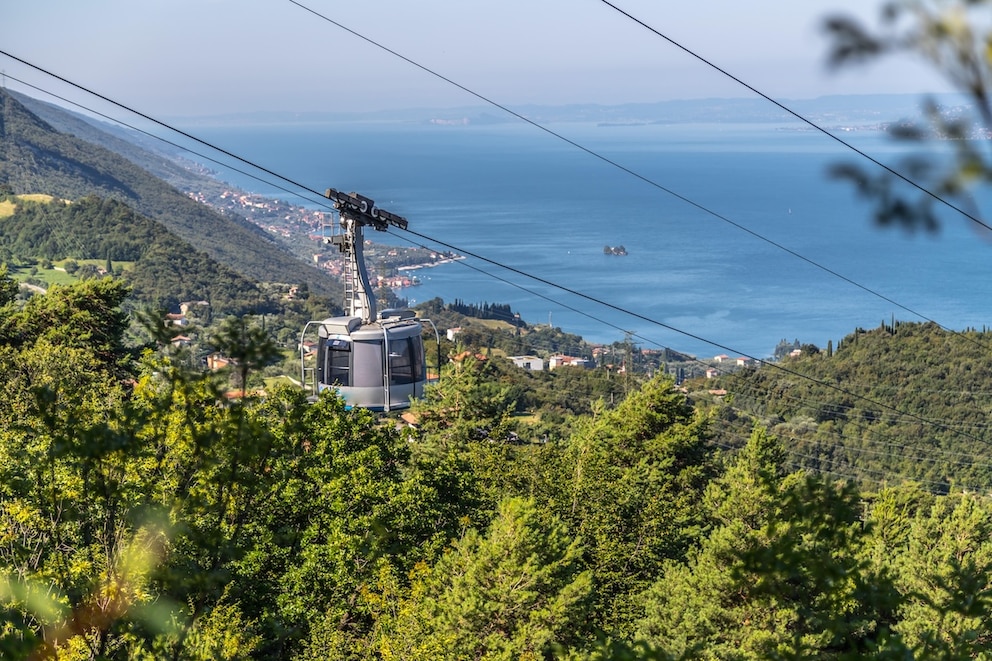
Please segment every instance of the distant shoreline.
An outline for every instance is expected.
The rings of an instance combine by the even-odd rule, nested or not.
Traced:
[[[540,124],[566,122],[594,123],[606,127],[665,123],[766,123],[798,120],[787,112],[763,99],[744,97],[720,98],[713,97],[609,105],[590,103],[577,103],[562,105],[523,105],[513,107],[513,114],[502,112],[492,106],[428,107],[358,112],[279,111],[172,117],[172,122],[185,127],[293,125],[302,127],[326,124],[415,124],[432,125],[441,130],[456,130],[472,126],[519,123],[522,116]],[[819,125],[844,126],[882,125],[910,118],[922,119],[921,103],[925,96],[917,94],[860,94],[856,95],[832,95],[803,99],[780,99],[784,106]],[[966,98],[954,92],[928,95],[943,107],[963,107]]]

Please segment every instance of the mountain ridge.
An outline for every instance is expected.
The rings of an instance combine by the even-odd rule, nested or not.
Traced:
[[[190,198],[162,179],[126,157],[81,137],[62,132],[30,110],[7,91],[0,89],[0,184],[17,193],[44,193],[69,200],[94,195],[119,200],[143,215],[161,224],[187,243],[251,280],[305,283],[312,291],[323,294],[335,292],[339,286],[330,276],[300,261],[261,229],[245,220],[239,221],[218,213]],[[60,121],[63,127],[89,133],[77,119],[64,115]],[[58,117],[57,110],[53,108],[48,115]]]

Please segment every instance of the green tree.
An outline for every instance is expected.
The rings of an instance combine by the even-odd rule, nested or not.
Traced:
[[[595,572],[597,587],[590,625],[606,632],[628,634],[638,614],[634,598],[653,581],[666,559],[681,558],[700,534],[706,515],[699,505],[704,488],[714,473],[705,421],[694,416],[692,408],[668,377],[658,376],[626,399],[615,409],[600,412],[573,435],[559,454],[549,457],[555,464],[543,470],[544,480],[536,492],[585,542],[589,565]]]
[[[919,658],[965,659],[984,658],[992,656],[992,636],[989,625],[992,620],[992,506],[986,497],[973,494],[956,494],[935,499],[931,508],[921,508],[914,517],[907,517],[908,528],[905,543],[895,557],[899,589],[905,595],[899,610],[900,620],[896,627]]]
[[[710,485],[705,500],[717,525],[685,563],[669,561],[662,577],[645,595],[645,614],[637,633],[647,641],[679,657],[766,659],[771,658],[905,658],[906,649],[891,627],[898,596],[885,573],[873,571],[858,555],[865,535],[856,491],[797,474],[783,475],[783,452],[774,439],[758,428],[725,475]]]
[[[7,264],[0,264],[0,307],[12,302],[16,297],[19,290],[19,285],[9,274]]]
[[[486,440],[498,443],[506,442],[515,428],[511,417],[516,407],[513,390],[500,376],[497,367],[489,360],[463,355],[446,367],[440,381],[427,389],[424,399],[413,402],[410,410],[418,420],[418,428],[431,439],[431,444],[446,450],[462,448],[469,442]]]
[[[530,500],[512,499],[501,504],[497,515],[484,535],[472,528],[457,540],[434,567],[418,569],[408,597],[402,600],[389,617],[381,618],[375,646],[382,658],[441,659],[540,659],[572,647],[576,643],[575,632],[581,629],[586,602],[592,588],[591,572],[581,570],[581,547],[557,518],[546,518]]]
[[[120,308],[129,291],[126,285],[109,279],[87,281],[71,287],[53,286],[45,296],[32,297],[21,309],[0,318],[0,342],[17,348],[26,347],[40,340],[46,340],[59,346],[85,348],[99,358],[104,367],[113,368],[118,375],[125,373],[133,356],[124,344],[124,336],[128,326],[128,317]]]

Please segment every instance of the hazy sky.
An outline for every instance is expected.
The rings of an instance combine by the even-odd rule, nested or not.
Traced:
[[[372,110],[405,107],[478,105],[480,100],[286,0],[5,0],[0,17],[0,49],[154,117],[272,110],[325,111]],[[748,97],[751,93],[597,0],[298,0],[301,4],[484,96],[505,105],[644,102],[703,97]],[[879,4],[871,0],[710,0],[706,1],[615,0],[619,7],[772,97],[785,100],[847,93],[940,91],[937,79],[905,61],[831,74],[824,65],[827,42],[820,28],[825,17],[834,13],[856,14],[875,24]],[[0,70],[48,90],[65,91],[56,81],[0,55]],[[96,103],[77,92],[64,92],[82,103]],[[7,87],[30,92],[7,77]]]

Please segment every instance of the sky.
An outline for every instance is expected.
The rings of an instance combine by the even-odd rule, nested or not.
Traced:
[[[154,117],[177,117],[265,111],[329,112],[479,106],[481,96],[506,106],[649,102],[677,99],[753,97],[753,93],[598,0],[154,0],[5,0],[0,23],[0,49],[33,65]],[[853,15],[875,26],[880,4],[872,0],[705,0],[698,2],[617,0],[614,4],[678,43],[777,100],[814,98],[829,94],[914,93],[945,90],[926,68],[905,58],[833,73],[825,65],[828,43],[822,29],[823,18],[835,14]],[[21,81],[100,109],[96,100],[15,59],[0,55],[6,86],[50,100]]]

